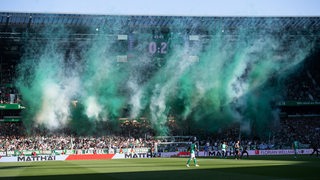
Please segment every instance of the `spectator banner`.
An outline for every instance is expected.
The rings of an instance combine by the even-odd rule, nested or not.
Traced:
[[[24,107],[19,104],[0,104],[0,109],[3,110],[1,109],[9,110],[13,110],[24,109]]]
[[[311,106],[320,105],[320,102],[318,101],[283,101],[277,104],[280,106]]]

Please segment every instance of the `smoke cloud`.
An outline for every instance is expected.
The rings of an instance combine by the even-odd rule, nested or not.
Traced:
[[[26,43],[25,52],[18,67],[18,76],[16,84],[23,98],[23,102],[27,108],[24,115],[25,124],[29,127],[40,125],[52,129],[57,129],[69,126],[79,126],[80,122],[91,124],[102,121],[108,121],[117,123],[120,117],[127,117],[133,119],[141,117],[147,117],[156,133],[160,135],[165,135],[170,133],[167,126],[168,116],[174,116],[178,124],[185,125],[190,122],[195,127],[203,128],[208,131],[213,132],[234,122],[238,122],[245,131],[250,132],[252,127],[262,130],[265,126],[277,118],[277,110],[273,104],[283,99],[283,88],[282,80],[294,72],[309,54],[313,46],[312,40],[307,36],[301,35],[292,37],[289,32],[275,27],[273,31],[257,30],[243,26],[239,26],[231,32],[222,28],[209,29],[205,35],[194,32],[170,31],[166,36],[166,50],[158,56],[150,55],[147,48],[154,39],[153,33],[134,33],[128,34],[129,39],[119,40],[122,28],[115,24],[112,35],[103,31],[95,32],[95,38],[82,41],[70,41],[71,31],[63,27],[48,27],[38,35],[47,41],[31,40]],[[125,62],[119,62],[119,55],[129,55]],[[181,29],[187,25],[176,22]],[[75,110],[73,102],[77,102],[77,110]],[[197,39],[191,39],[189,34],[194,35]]]

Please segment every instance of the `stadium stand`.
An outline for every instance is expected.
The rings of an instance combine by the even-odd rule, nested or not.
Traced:
[[[176,151],[186,151],[186,145],[191,140],[180,140],[177,136],[189,137],[189,135],[196,136],[200,136],[197,134],[179,134],[182,127],[178,127],[173,120],[169,122],[169,131],[173,137],[167,138],[156,138],[155,134],[150,125],[147,121],[136,121],[128,119],[120,123],[120,131],[111,132],[109,124],[106,124],[107,129],[104,135],[98,134],[86,135],[78,134],[70,129],[66,128],[56,132],[35,127],[34,129],[27,131],[23,121],[18,118],[10,118],[14,120],[5,120],[5,116],[16,117],[20,116],[21,111],[10,111],[1,110],[0,135],[0,151],[18,151],[27,150],[31,151],[76,150],[106,150],[106,152],[120,152],[122,148],[130,148],[135,147],[139,148],[146,147],[150,148],[157,146],[157,152]],[[251,150],[260,149],[279,149],[290,148],[294,136],[298,137],[302,147],[309,147],[312,141],[320,137],[320,80],[319,65],[316,61],[319,55],[311,58],[316,60],[311,61],[297,74],[291,76],[285,81],[284,100],[279,107],[282,115],[279,124],[279,128],[271,132],[269,137],[263,137],[259,138],[250,136],[242,137],[239,136],[239,126],[214,133],[208,133],[199,138],[199,144],[202,149],[208,142],[212,151],[218,150],[221,143],[225,141],[231,148],[237,139],[241,137],[241,144]],[[1,45],[10,45],[10,50],[1,48],[0,79],[0,104],[20,104],[22,98],[19,94],[18,90],[14,87],[15,68],[17,56],[21,55],[20,47],[15,52],[14,47],[17,42],[1,40]],[[74,17],[69,17],[72,23],[81,24],[81,23],[90,22],[90,17],[77,23],[74,21]],[[2,18],[2,30],[8,26],[7,18]],[[170,19],[164,17],[164,20],[158,20],[165,24],[171,23]],[[37,14],[40,19],[43,18],[43,23],[48,20],[46,16]],[[145,20],[141,21],[141,17],[137,17],[136,22],[144,24]],[[12,16],[26,16],[18,13]],[[2,13],[0,17],[10,17]],[[22,22],[28,25],[30,21]],[[6,60],[6,58],[12,58],[12,60]],[[11,26],[19,25],[12,23]],[[15,53],[14,57],[9,54]],[[303,102],[303,105],[296,102]],[[154,22],[151,18],[150,22]]]

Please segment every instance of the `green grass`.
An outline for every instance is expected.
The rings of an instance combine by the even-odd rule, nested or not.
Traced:
[[[64,161],[30,162],[8,163],[0,163],[0,179],[19,179],[23,180],[46,179],[56,179],[60,180],[69,179],[84,179],[88,180],[107,179],[150,179],[154,180],[157,179],[166,180],[173,179],[177,180],[194,179],[244,179],[248,180],[259,179],[319,179],[320,167],[320,159],[315,157],[301,156],[296,160],[291,156],[273,156],[257,157],[258,156],[247,159],[238,160],[232,159],[204,158],[198,158],[199,167],[195,167],[192,163],[189,169],[185,165],[187,158],[166,158],[144,159],[130,159],[83,161]]]

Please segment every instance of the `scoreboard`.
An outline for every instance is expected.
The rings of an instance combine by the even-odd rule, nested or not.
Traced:
[[[128,53],[130,57],[135,57],[139,56],[140,57],[142,56],[152,58],[164,58],[170,51],[170,33],[168,32],[162,33],[164,32],[157,32],[151,31],[153,32],[130,33],[128,36]]]
[[[135,32],[129,33],[124,41],[118,42],[123,49],[118,51],[121,57],[126,56],[128,61],[134,61],[138,59],[148,60],[160,66],[162,66],[171,54],[172,56],[174,52],[179,48],[185,48],[185,55],[194,58],[198,58],[200,52],[205,51],[204,47],[208,45],[209,42],[212,37],[205,35],[189,35],[188,33],[180,32],[173,32],[157,30],[148,32]],[[120,61],[123,62],[128,62],[126,61]]]
[[[147,43],[148,53],[151,55],[164,55],[168,53],[168,51],[169,45],[168,47],[169,39],[168,34],[155,34],[154,36],[153,34],[151,41]]]

